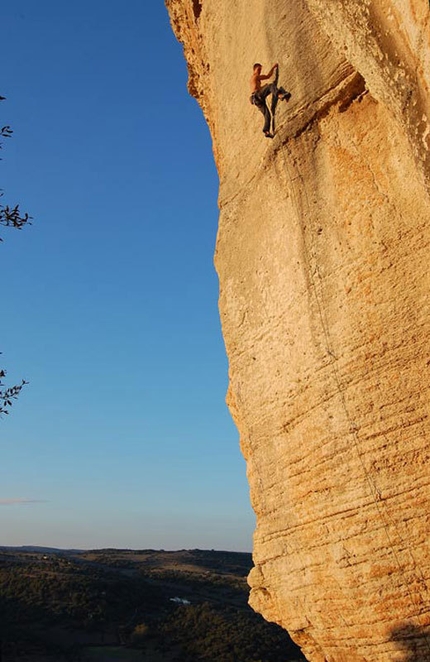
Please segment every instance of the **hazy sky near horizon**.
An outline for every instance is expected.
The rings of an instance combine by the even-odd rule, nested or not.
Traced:
[[[186,92],[187,73],[181,47],[174,38],[162,0],[96,0],[68,3],[55,0],[16,0],[2,8],[1,75],[0,94],[8,98],[0,104],[1,125],[12,125],[14,136],[4,141],[0,165],[4,204],[17,203],[34,217],[33,225],[20,232],[0,228],[2,277],[1,367],[8,369],[7,384],[30,380],[9,416],[1,418],[0,544],[68,547],[195,548],[250,550],[254,520],[249,501],[244,462],[238,449],[238,435],[225,405],[228,369],[217,310],[218,284],[213,263],[218,214],[217,203],[218,180],[213,161],[209,133],[197,103]]]

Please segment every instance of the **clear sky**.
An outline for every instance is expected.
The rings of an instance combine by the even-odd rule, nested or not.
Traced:
[[[21,231],[2,229],[0,249],[2,283],[0,348],[8,384],[30,380],[9,416],[0,419],[0,545],[28,544],[64,547],[199,548],[250,550],[254,520],[250,506],[244,464],[238,448],[238,436],[225,404],[228,367],[217,314],[218,281],[212,264],[217,225],[217,176],[212,157],[210,136],[199,107],[186,91],[187,72],[181,46],[175,41],[162,0],[73,0],[15,0],[2,8],[1,71],[0,94],[8,98],[0,104],[0,123],[14,128],[14,137],[4,141],[0,169],[4,203],[19,204],[35,218],[33,225]]]

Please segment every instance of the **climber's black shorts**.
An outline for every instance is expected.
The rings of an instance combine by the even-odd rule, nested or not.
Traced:
[[[264,97],[263,99],[260,97],[258,92],[254,92],[250,97],[250,103],[257,106],[261,106],[265,103],[264,101]]]

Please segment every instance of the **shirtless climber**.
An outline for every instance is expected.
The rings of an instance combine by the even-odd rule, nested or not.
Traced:
[[[262,74],[262,64],[256,63],[253,67],[253,73],[250,81],[251,93],[250,102],[256,106],[263,114],[265,119],[263,131],[265,136],[272,139],[274,135],[270,132],[271,118],[271,114],[266,103],[266,98],[272,93],[272,111],[273,113],[278,99],[287,101],[291,98],[291,94],[282,88],[277,87],[276,76],[274,82],[262,86],[260,82],[270,79],[274,73],[278,68],[278,64],[275,63],[267,75]]]

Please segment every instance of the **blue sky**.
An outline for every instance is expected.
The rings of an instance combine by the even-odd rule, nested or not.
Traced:
[[[201,548],[250,550],[254,519],[249,503],[244,463],[238,448],[238,436],[224,402],[228,370],[217,311],[218,281],[212,264],[217,224],[217,176],[212,157],[210,136],[199,107],[186,91],[187,74],[181,46],[175,41],[162,0],[95,0],[66,3],[55,0],[16,0],[2,9],[1,85],[0,123],[12,125],[14,136],[4,142],[0,167],[4,203],[19,204],[35,218],[32,226],[20,232],[2,229],[0,251],[3,278],[0,347],[8,383],[30,380],[9,416],[0,420],[0,545],[32,544],[64,547]]]

